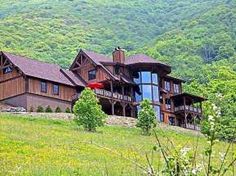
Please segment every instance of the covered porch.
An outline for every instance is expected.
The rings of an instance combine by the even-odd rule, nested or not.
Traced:
[[[205,98],[198,96],[193,95],[188,93],[184,93],[176,95],[175,95],[170,98],[173,100],[174,106],[174,112],[176,116],[175,121],[175,125],[190,129],[196,130],[200,130],[199,125],[199,124],[202,119],[202,102],[206,100]]]

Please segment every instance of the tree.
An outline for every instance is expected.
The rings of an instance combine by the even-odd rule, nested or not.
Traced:
[[[151,103],[150,101],[145,99],[141,103],[141,109],[138,114],[138,121],[136,126],[142,129],[142,133],[145,135],[149,135],[150,134],[150,130],[154,127],[156,126],[156,117],[155,112],[152,106],[151,107]]]
[[[75,115],[75,122],[76,122],[78,126],[83,126],[85,130],[90,131],[96,131],[96,127],[102,126],[104,125],[104,121],[106,117],[106,114],[102,111],[102,107],[97,103],[99,102],[95,95],[95,94],[91,89],[87,88],[85,88],[82,92],[80,97],[75,104],[73,108],[73,111]]]

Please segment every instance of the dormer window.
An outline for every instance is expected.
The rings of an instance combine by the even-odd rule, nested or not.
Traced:
[[[11,73],[13,69],[9,66],[3,69],[3,74]]]
[[[96,70],[94,69],[95,70],[90,70],[88,73],[88,80],[91,80],[96,79]]]

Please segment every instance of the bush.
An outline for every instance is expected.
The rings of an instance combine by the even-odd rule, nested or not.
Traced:
[[[69,107],[67,107],[65,111],[65,113],[71,113],[71,111]]]
[[[56,113],[61,113],[62,112],[60,108],[61,107],[57,107],[55,110]]]
[[[29,112],[34,112],[34,109],[31,105]]]
[[[40,112],[44,112],[44,108],[42,106],[38,106],[37,108],[37,112],[40,113]]]
[[[138,114],[138,121],[136,126],[142,129],[142,133],[145,135],[149,135],[150,134],[150,130],[154,127],[156,126],[156,117],[155,112],[152,106],[150,101],[145,99],[141,103],[141,109]]]
[[[52,113],[53,112],[50,106],[47,106],[45,110],[46,113]]]
[[[97,99],[95,94],[91,89],[87,88],[83,90],[79,99],[75,104],[73,108],[73,111],[75,115],[75,122],[76,122],[78,126],[83,126],[85,130],[90,131],[96,131],[96,127],[102,126],[104,125],[104,121],[106,117],[106,115],[102,110],[101,104],[100,106],[98,103],[98,99]]]

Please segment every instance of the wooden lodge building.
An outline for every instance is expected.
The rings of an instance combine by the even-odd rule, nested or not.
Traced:
[[[99,54],[90,51],[80,50],[74,61],[68,70],[64,69],[57,65],[42,62],[15,55],[5,52],[0,52],[0,102],[15,106],[23,107],[28,111],[32,110],[36,111],[38,106],[47,107],[48,105],[54,110],[59,106],[63,112],[67,107],[71,108],[75,101],[78,99],[81,92],[86,86],[96,83],[102,84],[103,88],[97,89],[93,89],[99,99],[103,109],[108,114],[112,114],[122,116],[126,116],[137,117],[137,113],[140,108],[140,102],[144,99],[150,99],[155,110],[158,121],[173,125],[182,126],[188,128],[196,129],[195,123],[200,120],[202,116],[202,103],[205,99],[201,97],[182,92],[182,86],[183,80],[169,76],[171,72],[171,66],[160,62],[144,54],[137,54],[126,58],[123,50],[117,47],[112,54],[112,58]]]

